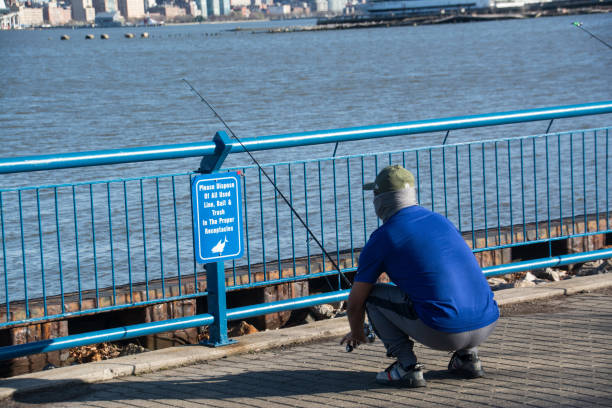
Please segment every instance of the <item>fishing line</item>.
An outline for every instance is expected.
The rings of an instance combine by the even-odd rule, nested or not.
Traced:
[[[592,33],[588,30],[583,27],[583,23],[579,22],[573,22],[572,25],[578,28],[579,28],[589,34],[591,37],[596,39],[605,45],[609,48],[612,49],[612,46],[605,41],[600,38]]]
[[[551,119],[547,128],[546,133],[547,134],[548,134],[552,126],[554,119]]]
[[[338,271],[339,275],[343,278],[346,284],[350,287],[352,287],[350,280],[346,277],[332,257],[325,249],[322,244],[299,214],[269,175],[250,151],[246,147],[227,123],[218,113],[210,103],[192,86],[190,82],[183,78],[183,80],[191,89],[209,108],[241,146],[258,168],[263,174],[300,222],[304,227],[308,233],[321,249],[326,257],[330,260],[334,269]],[[325,275],[326,280],[332,289],[333,288]]]
[[[336,154],[339,144],[338,140],[335,145],[335,146],[332,157],[335,157],[336,155]]]
[[[445,145],[446,142],[450,132],[450,130],[447,130],[446,134],[442,143],[442,145]]]

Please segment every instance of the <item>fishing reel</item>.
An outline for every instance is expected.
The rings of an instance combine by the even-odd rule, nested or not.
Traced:
[[[368,343],[370,343],[374,342],[376,337],[373,328],[371,324],[369,323],[364,322],[363,331],[364,329],[364,335]],[[352,345],[347,343],[346,346],[346,352],[352,352],[354,348]]]

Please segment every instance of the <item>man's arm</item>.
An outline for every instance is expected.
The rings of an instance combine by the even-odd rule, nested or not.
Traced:
[[[373,284],[362,282],[355,282],[349,294],[347,306],[347,313],[351,332],[344,336],[341,342],[342,345],[345,342],[354,347],[367,342],[364,334],[365,306],[366,301],[372,289]]]

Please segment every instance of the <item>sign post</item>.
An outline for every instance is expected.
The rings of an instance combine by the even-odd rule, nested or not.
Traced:
[[[244,250],[242,227],[240,175],[236,172],[203,174],[195,177],[192,181],[192,195],[194,223],[194,246],[196,261],[205,264],[207,276],[208,310],[215,318],[214,322],[209,329],[210,337],[206,344],[217,347],[233,343],[227,336],[227,327],[224,261],[241,257]]]

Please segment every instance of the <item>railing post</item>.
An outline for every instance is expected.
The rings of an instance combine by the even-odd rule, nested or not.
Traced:
[[[215,144],[215,149],[213,155],[207,155],[202,158],[198,172],[208,174],[216,172],[220,167],[231,150],[231,139],[227,133],[223,131],[219,131],[214,135],[213,141]]]
[[[209,326],[209,339],[201,343],[210,346],[217,347],[231,344],[237,342],[228,338],[226,296],[224,261],[205,264],[206,275],[207,279],[207,295],[208,313],[214,317],[214,323]],[[216,146],[213,154],[202,158],[199,171],[201,173],[216,173],[231,150],[231,139],[225,132],[221,131],[216,133],[213,140]]]
[[[209,339],[202,343],[210,346],[217,347],[231,344],[237,342],[228,338],[226,298],[225,283],[224,262],[207,263],[205,266],[207,277],[207,293],[208,313],[214,315],[214,323],[209,326]]]

